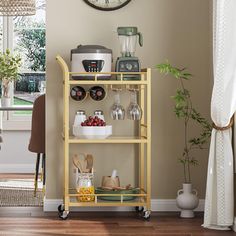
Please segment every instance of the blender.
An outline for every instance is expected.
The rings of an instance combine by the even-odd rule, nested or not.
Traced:
[[[138,40],[140,46],[142,47],[143,45],[143,38],[141,33],[139,32],[137,27],[118,27],[117,30],[118,35],[120,43],[120,45],[121,57],[118,57],[116,63],[116,72],[138,72],[141,70],[139,58],[135,57],[135,53],[137,41]],[[124,76],[124,80],[136,80],[140,79],[140,75],[135,75],[125,74]]]

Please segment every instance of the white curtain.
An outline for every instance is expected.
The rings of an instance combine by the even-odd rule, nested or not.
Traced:
[[[213,122],[219,127],[226,127],[229,123],[231,118],[236,110],[236,0],[214,0],[214,61],[214,83],[211,107],[211,114]],[[205,209],[204,222],[203,226],[207,228],[223,230],[227,230],[233,225],[234,209],[233,159],[232,144],[232,129],[230,128],[224,131],[213,129],[212,133],[208,167],[207,183]]]

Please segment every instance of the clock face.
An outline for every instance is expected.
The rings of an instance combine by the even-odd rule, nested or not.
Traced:
[[[123,7],[128,4],[131,0],[84,0],[87,4],[97,9],[106,11],[110,11],[118,9]]]

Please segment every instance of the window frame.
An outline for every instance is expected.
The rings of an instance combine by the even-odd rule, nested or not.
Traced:
[[[31,130],[31,126],[32,114],[15,114],[15,111],[3,111],[2,114],[2,121],[4,130],[14,131],[27,130]],[[3,35],[2,42],[2,49],[0,50],[6,51],[6,49],[10,49],[12,51],[14,48],[14,20],[12,16],[3,16],[2,19],[2,29]],[[11,104],[13,104],[14,100],[14,82],[12,82],[11,85],[10,95],[11,97]],[[43,72],[41,73],[45,73],[47,72]]]
[[[15,131],[22,130],[31,130],[31,122],[32,116],[31,114],[27,115],[16,115],[15,116],[14,111],[3,111],[2,113],[3,117],[2,121],[4,129],[9,131],[12,130],[12,131],[17,130]],[[12,51],[13,50],[14,30],[13,17],[9,16],[3,16],[3,46],[2,51],[6,51],[7,48],[11,50]],[[11,101],[13,104],[14,94],[14,90],[13,83],[11,83]]]

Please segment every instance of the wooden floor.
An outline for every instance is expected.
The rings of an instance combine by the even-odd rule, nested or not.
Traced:
[[[120,236],[124,235],[128,236],[147,236],[151,235],[164,236],[213,236],[236,235],[234,232],[223,232],[211,230],[206,230],[201,227],[202,221],[201,215],[194,219],[181,219],[176,215],[166,215],[153,213],[150,221],[145,221],[138,217],[136,213],[103,213],[99,212],[81,213],[71,213],[70,217],[65,221],[59,220],[56,213],[43,213],[41,208],[0,208],[0,235],[10,235],[15,236],[19,235],[24,236],[48,236],[63,236],[67,235],[100,236],[115,235]]]
[[[44,213],[42,208],[6,207],[2,207],[0,210],[0,236],[60,236],[70,236],[74,235],[89,236],[123,236],[147,236],[151,235],[164,236],[227,236],[236,235],[236,233],[230,231],[226,232],[202,229],[201,225],[203,221],[202,215],[198,215],[195,219],[181,219],[175,214],[168,214],[152,213],[151,220],[149,221],[145,221],[136,214],[131,212],[123,213],[113,213],[109,212],[103,213],[99,212],[81,213],[70,213],[69,218],[65,221],[59,220],[57,213]],[[0,179],[33,178],[33,174],[0,174]]]

